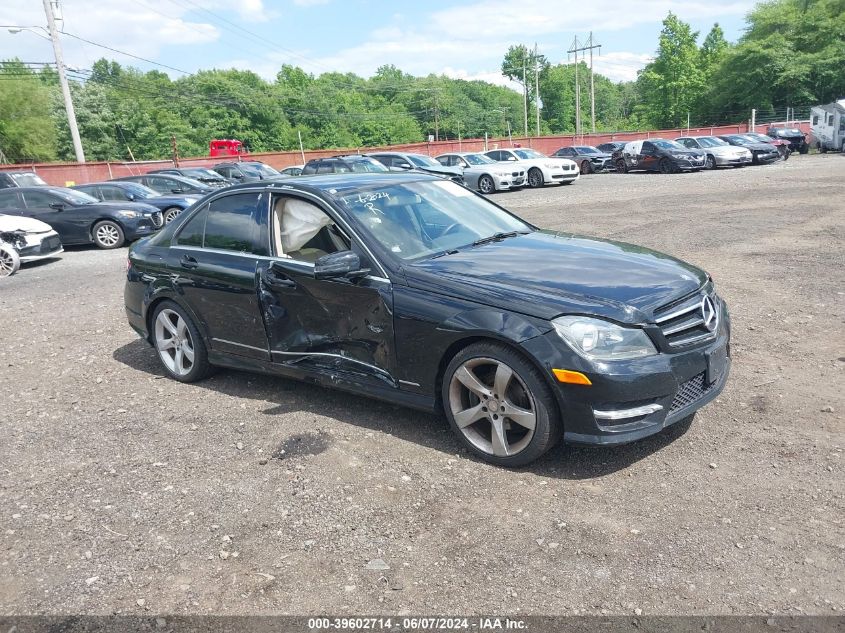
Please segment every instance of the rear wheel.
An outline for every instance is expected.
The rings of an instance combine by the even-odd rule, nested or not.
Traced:
[[[802,145],[799,149],[799,153],[803,155],[803,154],[807,154],[809,150],[809,146],[805,144],[806,145]]]
[[[715,157],[711,155],[707,155],[705,163],[705,168],[709,170],[715,169],[716,168],[716,164]]]
[[[588,175],[593,173],[594,171],[592,164],[589,160],[585,160],[581,162],[580,171],[582,175]]]
[[[538,168],[535,167],[530,169],[528,173],[528,183],[531,188],[539,188],[543,186],[544,182],[544,177],[542,171]]]
[[[99,247],[103,249],[112,249],[117,248],[123,245],[125,241],[124,233],[120,225],[113,221],[109,220],[104,220],[95,225],[92,232],[94,243]]]
[[[483,175],[479,178],[478,185],[480,193],[489,194],[495,192],[495,184],[492,178],[488,175]]]
[[[197,328],[184,310],[173,301],[163,301],[155,310],[152,320],[153,341],[161,362],[169,376],[181,382],[195,382],[207,376],[210,371],[205,345]]]
[[[444,374],[441,390],[445,412],[453,430],[470,451],[488,462],[505,467],[523,466],[537,459],[552,447],[560,437],[561,425],[551,390],[536,368],[516,351],[498,343],[484,342],[471,345],[457,354],[449,364]]]
[[[18,252],[11,245],[4,242],[0,242],[0,277],[5,277],[13,274],[20,268],[20,258]]]

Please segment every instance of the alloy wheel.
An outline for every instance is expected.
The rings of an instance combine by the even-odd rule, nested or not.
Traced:
[[[480,178],[479,183],[479,189],[482,193],[487,194],[492,193],[495,189],[495,185],[491,177],[485,175]]]
[[[530,444],[537,424],[537,409],[534,397],[521,377],[507,364],[499,360],[488,358],[472,358],[461,364],[452,376],[449,387],[449,406],[457,428],[472,445],[484,453],[499,457],[506,457],[518,454]]]
[[[20,261],[16,251],[10,246],[4,244],[0,244],[0,277],[5,277],[14,274],[18,269],[20,265]]]
[[[155,338],[156,348],[162,361],[170,372],[178,376],[185,376],[190,372],[194,365],[195,354],[193,341],[185,319],[172,309],[165,309],[158,313],[155,324]]]
[[[716,166],[715,159],[712,155],[708,155],[706,159],[706,163],[705,165],[706,169],[710,170],[715,169]]]
[[[544,183],[544,178],[542,173],[538,168],[534,168],[529,170],[528,179],[529,186],[532,188],[537,188],[541,187]]]
[[[120,239],[120,231],[112,224],[103,223],[95,229],[95,237],[102,246],[109,248],[116,246]]]
[[[164,225],[168,224],[174,220],[181,212],[181,210],[177,208],[172,208],[165,211],[164,216]]]

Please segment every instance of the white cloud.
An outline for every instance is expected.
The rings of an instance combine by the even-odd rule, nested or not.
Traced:
[[[642,69],[646,65],[653,60],[652,55],[628,52],[613,52],[594,56],[594,71],[603,75],[614,81],[634,81],[637,77],[637,71]]]
[[[327,4],[331,0],[294,0],[294,4],[298,6],[305,7]]]
[[[63,21],[59,24],[62,30],[92,41],[145,58],[157,60],[163,46],[190,46],[215,42],[221,35],[215,24],[187,19],[188,9],[162,0],[145,0],[128,10],[125,0],[64,0],[62,4]],[[4,34],[0,41],[0,58],[19,57],[25,61],[47,61],[53,58],[50,44],[32,33],[26,32],[13,36]],[[138,61],[65,36],[62,40],[66,65],[73,67],[89,67],[99,57],[108,57],[122,63],[137,65]],[[27,26],[46,25],[46,20],[41,3],[30,0],[5,0],[0,7],[0,24],[14,24]],[[168,65],[179,66],[178,61]]]
[[[263,22],[268,20],[269,18],[265,11],[263,0],[238,0],[229,6],[235,9],[243,21],[254,22]]]

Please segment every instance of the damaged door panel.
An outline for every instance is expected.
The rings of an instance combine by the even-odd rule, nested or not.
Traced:
[[[273,362],[295,364],[354,374],[359,378],[368,378],[393,385],[393,323],[392,290],[389,281],[368,276],[357,279],[315,279],[314,266],[308,263],[285,259],[259,261],[259,295]]]

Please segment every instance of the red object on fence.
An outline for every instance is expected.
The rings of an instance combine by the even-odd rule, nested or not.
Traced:
[[[233,139],[214,139],[209,142],[209,156],[213,157],[228,156],[235,156],[246,153],[243,143],[239,140]]]

